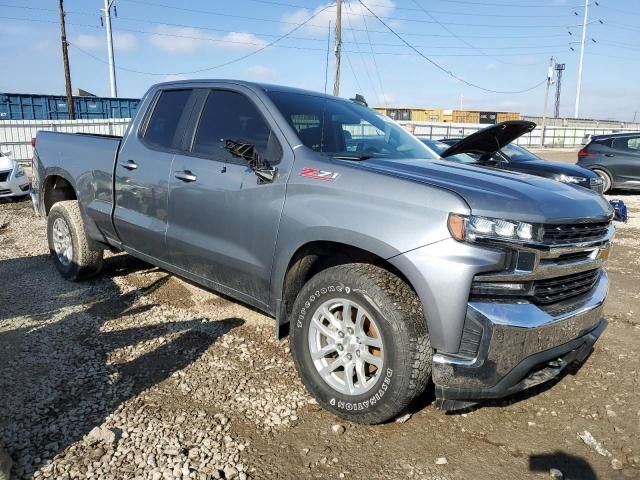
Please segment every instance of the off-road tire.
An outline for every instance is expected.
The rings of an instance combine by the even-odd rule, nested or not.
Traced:
[[[85,230],[78,201],[74,200],[56,202],[49,212],[47,227],[47,238],[52,259],[59,273],[68,280],[76,281],[84,279],[97,274],[101,270],[103,263],[103,249],[88,237]],[[64,265],[56,254],[53,241],[53,225],[57,218],[63,219],[69,230],[72,243],[72,262],[68,265]]]
[[[294,362],[304,385],[324,408],[343,418],[359,423],[376,424],[390,420],[404,413],[416,398],[425,391],[431,376],[432,351],[421,304],[415,292],[399,277],[382,268],[368,264],[346,264],[323,270],[308,281],[298,294],[292,310],[290,344]],[[366,308],[379,327],[385,353],[381,375],[372,389],[361,395],[345,395],[328,385],[320,375],[311,358],[308,336],[312,317],[318,306],[335,297],[352,300]]]
[[[610,191],[613,187],[613,181],[611,177],[607,172],[603,170],[598,168],[594,168],[592,171],[598,175],[603,181],[603,193],[606,193]]]

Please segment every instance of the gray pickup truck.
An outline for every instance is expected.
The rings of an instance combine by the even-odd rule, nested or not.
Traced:
[[[363,423],[379,423],[404,413],[433,381],[437,406],[451,412],[488,399],[503,397],[554,378],[570,363],[584,361],[606,325],[602,311],[609,283],[603,267],[614,233],[611,208],[601,195],[540,178],[444,161],[393,121],[366,107],[362,99],[348,100],[298,89],[236,81],[174,81],[150,88],[123,137],[38,132],[34,157],[32,196],[37,214],[48,216],[48,242],[58,272],[73,281],[99,272],[104,249],[120,250],[275,316],[277,336],[289,335],[292,354],[302,380],[321,405],[340,416]],[[485,142],[474,141],[467,151],[486,154],[532,129],[533,123],[514,121],[492,129]]]

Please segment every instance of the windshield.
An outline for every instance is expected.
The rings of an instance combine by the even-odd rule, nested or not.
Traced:
[[[389,118],[361,105],[345,100],[297,93],[269,92],[270,97],[291,126],[295,129],[301,142],[307,147],[322,154],[334,157],[361,160],[369,158],[391,158],[414,159],[421,158],[436,159],[433,153],[418,140]]]
[[[500,152],[508,158],[510,162],[519,162],[528,161],[539,160],[539,158],[527,150],[515,144],[511,143],[502,148]]]
[[[427,139],[420,139],[423,143],[440,155],[451,146],[443,142]],[[463,153],[446,157],[445,160],[452,161],[460,163],[469,164],[477,163],[477,159],[468,154]]]

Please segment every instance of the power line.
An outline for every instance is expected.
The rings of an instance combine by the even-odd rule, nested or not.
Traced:
[[[145,0],[122,0],[124,1],[149,6],[167,8],[181,11],[240,19],[293,25],[300,25],[299,23],[285,20],[280,20],[218,12],[210,10],[198,9],[191,8],[152,2]],[[474,27],[506,28],[535,29],[567,28],[580,26],[578,25],[515,25],[493,24],[476,24],[449,22],[442,22],[448,25]],[[401,17],[381,17],[386,20],[391,21],[400,21],[433,24],[439,22]],[[313,24],[308,24],[309,27],[320,28],[324,30],[325,25]],[[370,10],[369,10],[375,18],[380,18]],[[334,7],[330,5],[324,9]]]
[[[268,22],[284,23],[300,25],[294,22],[286,22],[279,20],[267,19],[224,14],[210,11],[189,9],[167,5],[153,4],[149,2],[143,2],[145,4],[177,9],[198,13],[205,13],[215,15],[231,16],[237,18]],[[469,38],[485,38],[489,39],[502,38],[541,38],[538,35],[460,35],[458,37]],[[47,8],[16,5],[0,4],[1,7],[47,12],[56,12],[56,10]],[[448,37],[448,35],[402,32],[405,36],[436,37]],[[73,15],[96,16],[95,13],[79,11],[66,11],[67,15]],[[565,34],[546,34],[544,38],[557,37],[565,37]],[[144,20],[128,17],[122,17],[119,19],[135,22]],[[387,31],[373,30],[367,30],[370,33],[385,34],[390,34]],[[364,32],[368,32],[364,29],[352,28],[353,31]],[[143,3],[141,0],[124,0],[136,3]],[[262,1],[266,3],[275,3],[267,0],[248,0],[251,1]],[[310,27],[324,28],[321,25],[307,25]],[[4,17],[8,19],[25,20],[20,18]],[[165,23],[163,22],[153,22],[145,21],[149,23]],[[205,27],[195,27],[193,28],[208,29]],[[264,36],[270,36],[267,34],[261,34]],[[324,41],[320,39],[312,39],[315,40]],[[361,14],[353,13],[356,16]],[[293,38],[303,38],[301,37],[290,37]],[[414,11],[420,9],[410,9]],[[300,8],[309,8],[305,7],[300,6]],[[468,26],[466,23],[461,25]],[[372,17],[374,15],[365,15]],[[269,35],[274,37],[277,35]]]
[[[358,93],[362,93],[364,92],[362,88],[359,80],[355,70],[351,62],[350,57],[346,51],[343,51],[344,54],[353,76],[355,80],[358,87],[359,91]]]
[[[51,12],[55,13],[59,11],[51,8],[36,7],[24,5],[4,4],[0,4],[0,7],[19,9],[34,11],[40,11]],[[91,16],[95,17],[96,15],[95,13],[89,12],[75,11],[71,11],[65,10],[65,14],[71,14]]]
[[[581,8],[583,5],[559,5],[549,4],[541,5],[528,3],[527,5],[508,3],[496,3],[479,1],[461,0],[446,0],[447,3],[463,4],[468,5],[477,5],[485,7],[488,6],[495,6],[503,8],[508,8],[512,7],[519,8],[555,8],[553,7],[562,8]]]
[[[462,38],[457,36],[455,32],[454,32],[445,25],[437,20],[430,12],[423,8],[421,4],[417,0],[413,0],[413,3],[418,7],[433,20],[437,22],[440,27],[442,28],[465,45],[487,57],[497,61],[500,63],[507,63],[502,60],[496,57],[490,55],[485,52],[471,43]]]
[[[199,40],[215,43],[227,43],[248,46],[256,46],[263,47],[263,43],[240,41],[221,38],[215,38],[191,35],[176,34],[146,30],[118,27],[119,31],[142,34]],[[57,21],[49,20],[0,16],[0,19],[6,20],[41,23],[57,24]],[[310,51],[324,51],[324,48],[305,47],[298,45],[276,45],[272,43],[268,46],[272,47]],[[539,52],[497,53],[492,55],[502,57],[519,56],[523,54],[532,55],[548,55],[554,53],[545,50]],[[436,57],[479,57],[484,55],[468,54],[444,53],[431,52],[430,54]],[[157,24],[153,22],[147,22],[157,25],[179,26],[226,33],[234,32],[229,30],[200,27],[191,27],[187,25],[171,24]],[[417,55],[410,52],[376,51],[375,55]],[[99,30],[97,25],[69,22],[65,22],[69,25]],[[293,39],[324,42],[325,40],[293,36],[287,36],[286,39]],[[405,44],[373,43],[374,46],[404,47]],[[451,46],[431,46],[427,48],[442,49],[458,49],[463,47]],[[552,48],[566,46],[563,44],[557,45],[546,45],[536,46],[530,48]],[[259,35],[282,39],[282,36],[266,34]],[[529,47],[524,46],[520,47],[503,47],[516,49],[520,48],[524,49]],[[350,53],[358,53],[358,50],[343,50]],[[80,50],[79,46],[73,45],[76,49]],[[99,57],[95,60],[103,61]],[[91,56],[90,52],[84,52]]]
[[[366,74],[375,96],[377,99],[379,96],[377,92],[375,85],[373,81],[363,54],[354,32],[353,32],[350,20],[349,15],[346,15],[345,17],[350,30],[351,30],[351,34],[354,42],[356,46],[357,53],[358,53]]]
[[[438,11],[432,10],[432,13],[440,13],[452,15],[479,16],[509,18],[556,18],[558,15],[510,15],[479,14],[467,12],[443,11]],[[314,10],[314,7],[310,7],[306,5],[296,4],[271,0],[247,0],[252,2],[272,5],[296,8],[307,10]],[[413,11],[421,11],[421,9],[394,5],[394,10]],[[367,2],[370,7],[375,7],[388,8],[390,4],[376,4]],[[550,7],[554,7],[569,8],[569,7],[562,5],[550,5]],[[522,8],[526,8],[531,7],[528,5],[523,5]],[[500,6],[514,6],[512,5],[505,5],[501,4]],[[367,16],[372,17],[372,15],[366,14],[364,15]],[[482,4],[483,6],[488,4]]]
[[[209,67],[190,71],[180,72],[166,72],[162,73],[158,72],[150,72],[122,67],[117,67],[121,70],[139,74],[157,76],[180,75],[188,75],[200,73],[213,70],[234,64],[259,53],[274,45],[278,42],[285,39],[291,34],[303,27],[308,22],[333,5],[331,4],[326,6],[308,18],[308,19],[276,39],[257,49],[249,53],[228,61]],[[99,61],[103,61],[103,60],[93,55],[74,45],[71,45],[75,48]]]
[[[379,97],[385,105],[387,107],[386,93],[382,81],[379,67],[378,65],[369,33],[366,18],[363,17],[363,22],[367,35],[368,45],[369,43],[372,58],[374,63],[375,70],[380,87],[381,94]]]
[[[401,36],[373,12],[372,12],[362,0],[358,0],[362,6],[375,16],[383,25],[408,47],[431,64],[443,72],[455,79],[471,87],[491,93],[502,94],[511,94],[528,92],[540,86],[546,82],[546,78],[541,82],[529,88],[517,91],[499,91],[485,88],[476,84],[470,82],[456,75],[428,57],[414,47]]]

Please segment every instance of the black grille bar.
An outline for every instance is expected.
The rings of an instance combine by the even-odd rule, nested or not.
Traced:
[[[543,233],[543,243],[550,245],[567,244],[584,242],[597,240],[606,236],[610,221],[579,224],[567,224],[545,225]]]
[[[554,303],[589,292],[597,284],[600,274],[600,269],[591,270],[591,271],[543,280],[535,281],[533,285],[533,299],[535,303],[545,304]]]

